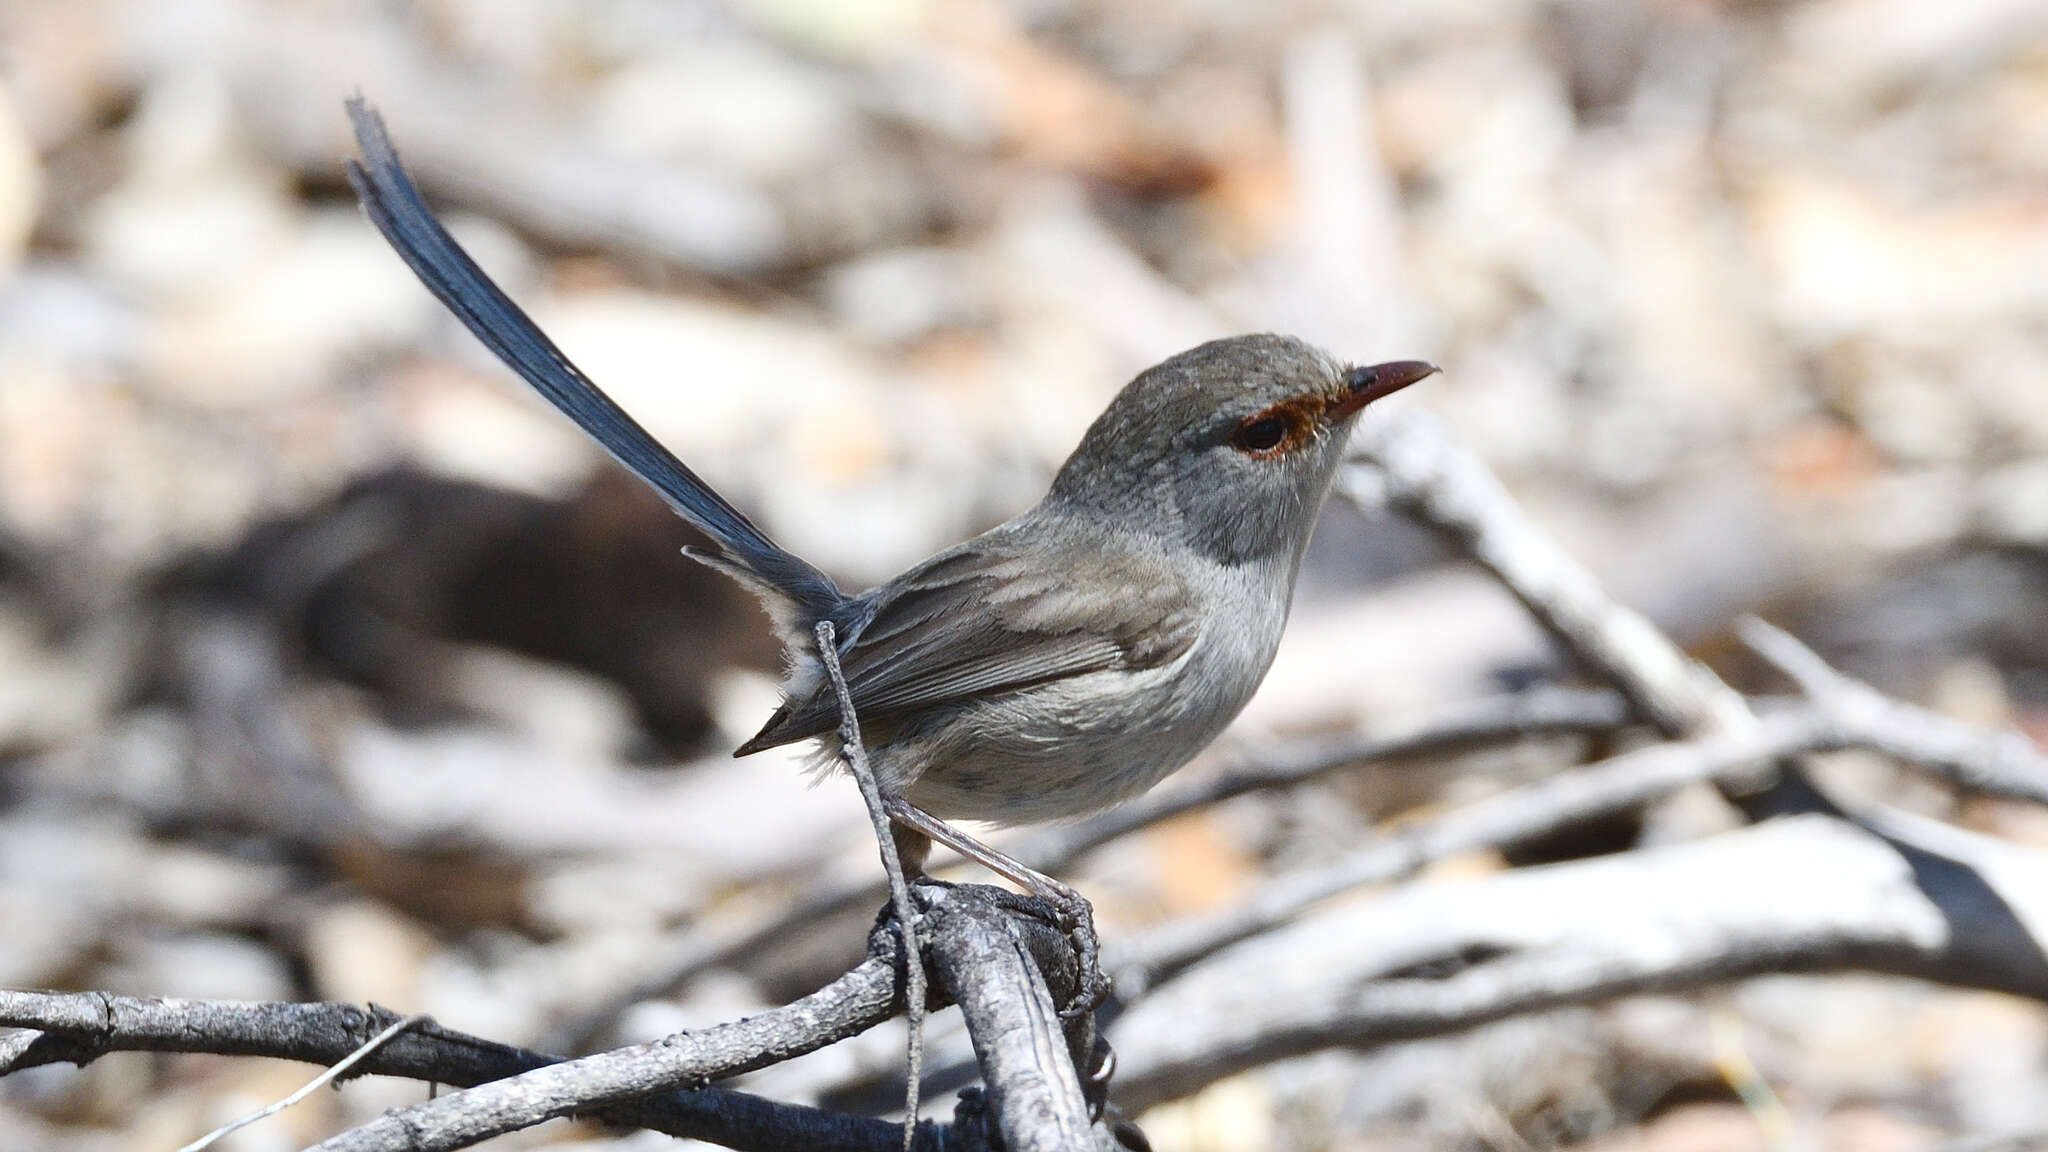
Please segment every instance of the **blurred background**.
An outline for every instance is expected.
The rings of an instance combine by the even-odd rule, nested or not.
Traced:
[[[341,177],[347,94],[365,93],[455,233],[597,381],[773,535],[857,587],[1031,504],[1087,423],[1136,369],[1206,338],[1261,328],[1302,334],[1357,362],[1429,357],[1446,373],[1392,402],[1438,412],[1613,591],[1732,675],[1731,621],[1761,612],[1886,691],[2048,740],[2048,9],[2036,0],[1280,0],[421,0],[11,0],[0,8],[0,985],[261,999],[370,1000],[511,1043],[540,1043],[690,942],[874,863],[862,812],[843,780],[807,789],[794,753],[728,758],[773,706],[776,652],[748,599],[677,554],[690,533],[497,365],[416,283],[360,215]],[[1161,1149],[1933,1149],[1950,1135],[2048,1125],[2048,1014],[2037,1004],[1871,977],[1783,978],[1700,997],[1556,1013],[1375,1053],[1333,1054],[1231,1079],[1139,1119]],[[1510,599],[1410,525],[1328,509],[1276,670],[1225,746],[1396,722],[1480,693],[1571,675]],[[1115,845],[1076,875],[1114,934],[1238,899],[1272,871],[1330,855],[1400,813],[1471,798],[1558,764],[1554,750],[1239,800]],[[163,1149],[291,1090],[308,1070],[264,1061],[128,1056],[0,1081],[0,1142],[13,1149]],[[617,1038],[728,1018],[814,987],[858,954],[866,913],[628,1012]],[[290,1148],[421,1092],[373,1081],[316,1100],[221,1147]],[[856,1107],[816,1087],[901,1056],[888,1030],[759,1090]],[[1729,1022],[1788,1110],[1789,1130],[1739,1104],[1713,1022]],[[1860,760],[1840,771],[1894,802],[1956,817],[1952,796]],[[2042,813],[1990,804],[1965,815],[1998,834],[2048,845]],[[557,1124],[502,1146],[672,1146]]]

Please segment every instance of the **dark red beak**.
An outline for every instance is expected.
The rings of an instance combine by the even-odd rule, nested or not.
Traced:
[[[1421,361],[1400,361],[1353,368],[1346,372],[1345,379],[1351,390],[1349,397],[1325,408],[1324,419],[1333,422],[1344,419],[1376,401],[1439,372],[1439,366]]]

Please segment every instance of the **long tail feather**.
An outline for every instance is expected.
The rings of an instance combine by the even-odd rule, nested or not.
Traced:
[[[732,567],[754,575],[764,586],[789,598],[802,614],[821,619],[844,601],[844,595],[824,573],[779,546],[665,448],[584,375],[470,257],[438,222],[400,161],[378,113],[358,95],[346,104],[363,158],[347,162],[346,173],[370,219],[428,289],[446,305],[485,346],[657,492],[682,517],[709,535],[724,551]]]

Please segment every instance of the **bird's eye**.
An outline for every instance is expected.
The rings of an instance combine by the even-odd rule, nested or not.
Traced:
[[[1278,449],[1287,441],[1290,429],[1289,423],[1281,416],[1273,414],[1260,414],[1247,419],[1239,425],[1232,437],[1233,446],[1243,452],[1255,455],[1269,454]]]

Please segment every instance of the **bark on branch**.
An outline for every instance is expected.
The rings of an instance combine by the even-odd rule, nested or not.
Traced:
[[[0,1026],[28,1030],[0,1038],[0,1075],[50,1063],[86,1064],[113,1051],[149,1051],[268,1057],[325,1065],[335,1063],[401,1016],[384,1008],[328,1003],[255,1003],[118,996],[103,992],[63,993],[0,991]],[[861,1152],[893,1152],[901,1147],[901,1127],[879,1120],[833,1113],[711,1086],[654,1096],[596,1111],[594,1117],[609,1123],[709,1141],[747,1152],[774,1152],[795,1147]],[[408,1029],[363,1060],[351,1074],[393,1076],[464,1088],[562,1062],[559,1057],[500,1043],[427,1023]],[[933,1150],[941,1146],[935,1131],[919,1146]]]
[[[841,979],[790,1004],[748,1019],[540,1068],[450,1094],[387,1115],[314,1146],[320,1152],[437,1152],[460,1148],[550,1119],[690,1087],[771,1065],[856,1034],[892,1016],[898,1006],[897,966],[872,958]]]
[[[899,936],[878,930],[870,938],[871,958],[824,989],[793,1004],[744,1021],[570,1061],[422,1023],[364,1058],[357,1073],[397,1076],[469,1088],[386,1116],[316,1146],[323,1149],[456,1149],[558,1116],[577,1114],[749,1150],[809,1149],[878,1152],[903,1148],[902,1127],[879,1120],[842,1115],[707,1086],[705,1081],[776,1063],[870,1027],[901,1009]],[[0,1075],[51,1062],[86,1063],[112,1051],[206,1052],[334,1063],[400,1017],[385,1010],[337,1004],[247,1003],[125,997],[104,993],[0,992],[0,1026],[27,1030],[0,1039]],[[970,1021],[1012,1019],[1037,995],[1074,996],[1078,975],[1070,946],[1029,900],[986,886],[925,887],[936,895],[933,950],[948,987],[970,990]],[[1040,1093],[1028,1079],[1060,1073],[1011,1061],[989,1080],[997,1105],[991,1118],[967,1107],[953,1127],[920,1124],[914,1148],[965,1152],[991,1146],[985,1119],[1008,1125],[1002,1100],[1021,1100],[1009,1146],[1020,1147]],[[1065,1039],[1060,1043],[1061,1084],[1078,1082]],[[1083,1129],[1099,1142],[1110,1130],[1089,1118],[1082,1103]]]

